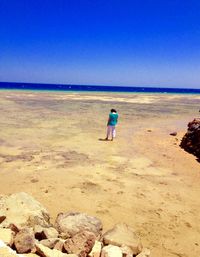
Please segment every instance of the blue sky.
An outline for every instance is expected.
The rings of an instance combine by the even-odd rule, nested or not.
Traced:
[[[47,83],[116,85],[133,86],[147,86],[180,87],[200,88],[200,1],[171,0],[165,1],[127,0],[85,0],[81,1],[71,0],[0,0],[0,81],[38,82]]]

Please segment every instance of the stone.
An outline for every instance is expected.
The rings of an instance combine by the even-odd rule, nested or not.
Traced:
[[[64,253],[61,252],[55,249],[50,249],[47,247],[41,244],[36,244],[36,254],[37,252],[40,256],[45,257],[70,257],[68,254]],[[74,256],[70,256],[72,257]]]
[[[18,256],[19,257],[19,256],[15,251],[11,251],[13,250],[6,247],[2,247],[1,249],[0,247],[0,257],[14,257]]]
[[[17,252],[13,250],[9,247],[0,239],[0,257],[14,257],[18,256],[18,257],[20,256],[16,253]]]
[[[13,194],[9,196],[5,195],[1,195],[0,198],[0,216],[2,221],[0,225],[0,227],[3,227],[7,228],[12,224],[13,224],[20,229],[26,226],[32,227],[37,224],[44,226],[42,227],[47,227],[50,225],[49,222],[50,218],[49,214],[45,208],[37,201],[34,198],[27,194],[23,192],[19,193]],[[6,217],[6,218],[2,220],[2,217]]]
[[[98,241],[95,241],[95,243],[91,251],[88,255],[88,257],[100,257],[101,253],[102,245],[102,243]]]
[[[123,257],[132,257],[133,256],[133,252],[131,248],[125,245],[121,246],[123,247],[120,247],[122,251]]]
[[[58,231],[61,237],[64,238],[69,238],[82,231],[89,231],[95,234],[96,237],[99,237],[101,235],[102,231],[103,228],[102,223],[99,219],[95,217],[89,216],[87,214],[75,212],[71,212],[67,213],[62,213],[58,214],[58,215],[55,222],[55,227]]]
[[[183,137],[181,141],[180,146],[181,147],[186,151],[194,155],[200,160],[200,119],[194,119],[193,121],[188,123],[188,128],[186,133]]]
[[[117,246],[112,245],[108,245],[108,246],[103,247],[101,254],[101,257],[123,257],[122,252],[122,250]]]
[[[58,250],[62,252],[64,251],[64,244],[65,240],[61,239],[59,239],[59,241],[55,244],[54,249]]]
[[[57,238],[59,234],[57,230],[53,227],[48,227],[50,228],[44,228],[44,230],[43,231],[46,238],[46,239],[53,238]]]
[[[34,228],[35,238],[39,240],[39,241],[45,239],[54,238],[58,238],[59,233],[58,232],[55,228],[51,227],[47,228],[45,228],[39,225],[36,225]]]
[[[142,252],[135,257],[150,257],[150,250],[147,248],[143,248]]]
[[[116,226],[112,229],[106,232],[103,236],[103,241],[104,245],[109,245],[109,244],[121,247],[123,246],[127,246],[132,250],[133,254],[134,255],[135,255],[139,254],[142,250],[142,246],[141,242],[139,238],[135,233],[132,228],[127,225],[128,224],[121,223],[116,225],[114,225]]]
[[[176,136],[177,134],[177,132],[171,132],[170,135],[172,136]]]
[[[76,254],[80,257],[86,257],[88,254],[92,249],[95,243],[95,239],[96,239],[95,235],[92,233],[87,231],[83,231],[76,234],[71,238],[65,240],[64,245],[64,249],[65,249],[67,253],[71,253]]]
[[[46,239],[46,238],[43,232],[44,228],[43,227],[39,225],[35,225],[34,228],[34,234],[36,239],[40,241],[44,239]]]
[[[33,251],[35,248],[35,240],[33,230],[29,228],[25,228],[21,230],[20,230],[17,234],[14,239],[14,245],[18,253],[27,253]]]
[[[14,237],[14,233],[11,229],[7,228],[0,228],[0,239],[7,245],[11,246],[13,243]]]
[[[44,239],[39,242],[41,244],[51,249],[53,249],[57,243],[58,243],[60,239],[58,238],[52,238],[48,239]]]

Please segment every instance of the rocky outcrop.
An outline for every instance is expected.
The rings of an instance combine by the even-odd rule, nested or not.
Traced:
[[[5,195],[1,195],[0,198],[0,222],[1,220],[0,227],[8,228],[11,224],[13,224],[19,228],[26,227],[24,226],[32,227],[37,224],[46,227],[50,226],[49,222],[50,218],[49,214],[45,208],[37,201],[34,198],[27,194],[23,192],[19,193],[13,194],[9,196]]]
[[[62,213],[58,214],[58,215],[55,222],[55,226],[63,238],[68,238],[72,237],[76,234],[83,231],[88,231],[93,233],[97,237],[101,236],[102,228],[103,228],[102,223],[98,218],[87,215],[87,214],[75,212],[71,212],[67,213]]]
[[[89,254],[93,247],[94,246],[96,237],[95,236],[93,233],[87,231],[83,231],[78,233],[71,238],[67,239],[66,240],[64,244],[64,249],[65,249],[67,253],[74,253],[78,255],[80,257],[85,257]]]
[[[105,245],[109,245],[109,244],[121,247],[124,246],[128,246],[132,251],[132,255],[136,255],[140,253],[142,250],[142,246],[141,242],[139,238],[133,230],[127,225],[123,223],[119,224],[117,224],[114,228],[110,230],[103,235],[103,241]]]
[[[200,119],[194,119],[193,121],[188,123],[188,128],[187,132],[182,139],[180,146],[186,151],[193,154],[194,155],[200,160]]]
[[[27,257],[86,257],[150,257],[150,252],[147,248],[142,250],[142,245],[140,240],[132,228],[125,224],[118,224],[112,229],[108,231],[102,236],[102,222],[97,218],[83,213],[71,212],[58,214],[56,221],[54,226],[49,223],[50,217],[45,208],[38,202],[30,196],[24,193],[20,193],[12,195],[0,197],[0,220],[1,224],[0,231],[0,257],[10,257],[14,256]]]

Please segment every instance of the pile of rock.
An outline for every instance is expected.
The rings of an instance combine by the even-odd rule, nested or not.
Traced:
[[[15,256],[26,256],[33,257],[33,256],[50,257],[131,257],[135,256],[140,257],[150,257],[150,252],[147,248],[143,248],[140,239],[128,225],[124,224],[118,224],[112,229],[102,235],[103,228],[102,223],[98,218],[87,215],[83,213],[74,212],[62,213],[58,214],[54,226],[50,222],[50,215],[44,207],[32,197],[25,193],[17,193],[9,196],[1,195],[0,198],[0,257]]]
[[[180,146],[185,150],[190,153],[194,154],[199,160],[200,158],[200,119],[194,119],[193,121],[188,123],[188,128],[187,132],[182,139]]]

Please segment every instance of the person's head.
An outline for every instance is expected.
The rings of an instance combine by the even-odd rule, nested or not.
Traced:
[[[118,112],[114,109],[111,109],[110,112],[112,113],[116,113]]]

